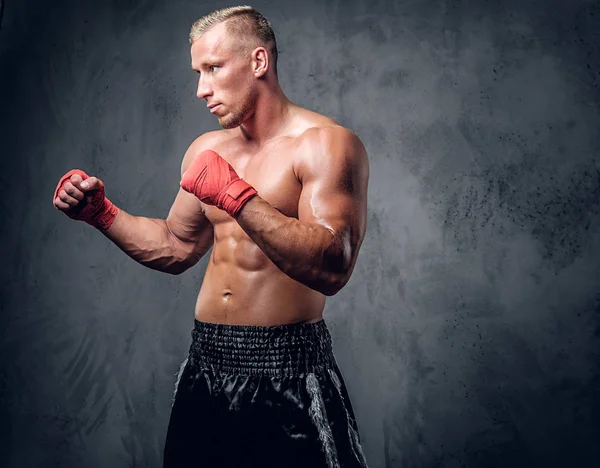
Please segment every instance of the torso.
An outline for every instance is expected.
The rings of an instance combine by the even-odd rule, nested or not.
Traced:
[[[203,204],[205,214],[214,227],[214,242],[203,282],[196,302],[195,315],[197,320],[215,323],[267,326],[296,323],[311,323],[321,319],[325,303],[324,295],[290,278],[277,267],[272,262],[231,217],[216,207]],[[233,166],[239,176],[255,188],[261,197],[284,215],[298,219],[298,203],[302,187],[296,171],[306,153],[302,149],[302,133],[313,126],[335,125],[335,121],[305,110],[292,130],[270,141],[261,148],[251,147],[242,136],[239,129],[219,131],[216,143],[211,147]]]

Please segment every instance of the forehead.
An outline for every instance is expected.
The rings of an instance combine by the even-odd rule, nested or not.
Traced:
[[[219,23],[211,28],[202,35],[199,39],[195,40],[191,46],[191,50],[192,66],[195,67],[208,60],[219,57],[232,52],[232,47],[231,40],[228,36],[227,32],[225,28],[225,23]]]

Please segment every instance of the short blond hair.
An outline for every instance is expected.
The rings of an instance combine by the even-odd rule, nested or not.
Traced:
[[[248,36],[254,36],[256,43],[266,47],[271,52],[275,72],[276,72],[278,55],[276,40],[274,32],[270,23],[264,16],[251,6],[243,5],[241,6],[228,7],[216,10],[200,18],[193,23],[190,31],[189,38],[190,43],[192,43],[201,37],[204,33],[217,24],[227,21],[226,28],[227,32],[232,34],[243,40],[247,41]]]

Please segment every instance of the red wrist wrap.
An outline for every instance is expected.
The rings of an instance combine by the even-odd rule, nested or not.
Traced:
[[[237,179],[232,182],[223,189],[219,194],[216,201],[217,202],[217,206],[225,211],[231,216],[235,218],[247,201],[257,194],[257,191],[250,185],[242,179]]]

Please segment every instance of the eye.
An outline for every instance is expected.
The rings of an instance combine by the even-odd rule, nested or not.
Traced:
[[[212,72],[214,72],[221,68],[218,66],[213,66],[215,65],[211,66],[210,65],[209,70]]]

